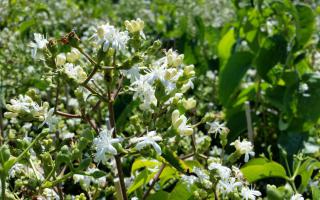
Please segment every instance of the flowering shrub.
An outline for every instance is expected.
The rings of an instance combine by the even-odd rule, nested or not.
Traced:
[[[24,6],[28,2],[21,1],[20,5],[14,1],[0,2],[9,10],[1,13],[0,34],[0,44],[7,50],[0,52],[1,82],[0,123],[0,198],[5,199],[161,199],[291,199],[319,199],[319,150],[318,130],[319,122],[319,41],[316,23],[319,6],[315,3],[268,1],[234,2],[228,5],[223,1],[160,1],[148,1],[134,0],[127,3],[123,1],[42,3],[32,2],[29,9]],[[30,9],[35,16],[27,16]]]

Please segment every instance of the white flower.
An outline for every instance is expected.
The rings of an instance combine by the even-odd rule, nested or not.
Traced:
[[[306,92],[310,89],[309,88],[308,85],[305,83],[300,83],[299,86],[299,94],[300,92],[303,96],[308,97],[311,95]]]
[[[66,75],[72,79],[73,79],[79,83],[80,83],[86,80],[87,76],[86,72],[84,71],[82,67],[78,66],[80,65],[75,66],[71,63],[66,63],[64,66],[64,71]]]
[[[160,147],[157,143],[158,141],[162,141],[162,140],[161,136],[157,136],[156,133],[156,131],[149,131],[146,136],[141,137],[137,138],[135,137],[131,139],[130,138],[130,143],[137,143],[135,147],[139,151],[148,145],[152,145],[156,152],[157,152],[160,156],[162,152]]]
[[[52,189],[46,188],[43,190],[43,194],[46,200],[60,200],[60,199],[59,195]]]
[[[72,63],[79,59],[80,59],[81,54],[78,49],[74,48],[73,49],[72,47],[71,52],[68,52],[66,57],[67,61]]]
[[[139,71],[140,71],[138,66],[136,65],[134,66],[128,70],[120,70],[124,75],[125,76],[129,79],[130,79],[131,84],[132,83],[137,80],[138,80],[140,76]]]
[[[219,163],[211,163],[208,167],[209,170],[216,170],[218,174],[221,179],[226,180],[230,178],[231,174],[231,169],[227,167],[223,166]]]
[[[57,120],[55,119],[53,115],[54,115],[54,108],[52,108],[46,113],[45,118],[43,122],[40,126],[40,129],[43,125],[47,124],[49,128],[50,132],[51,131],[53,130],[54,122],[55,124]]]
[[[75,183],[77,183],[79,182],[82,188],[87,190],[91,184],[98,184],[100,186],[104,186],[106,183],[106,178],[105,176],[98,178],[97,179],[89,175],[92,174],[96,171],[98,171],[98,169],[94,168],[88,168],[86,172],[87,175],[83,175],[77,174],[73,175],[73,179]]]
[[[192,175],[188,176],[186,175],[182,175],[181,178],[182,181],[186,183],[188,188],[198,181],[198,178],[197,177]]]
[[[228,129],[225,125],[225,123],[221,123],[217,121],[213,121],[215,122],[207,122],[207,123],[210,127],[208,131],[209,134],[215,134],[215,138],[217,134],[220,134],[227,131]]]
[[[241,142],[239,138],[238,140],[235,141],[230,144],[231,145],[235,146],[237,152],[241,154],[242,156],[244,153],[245,157],[244,161],[247,162],[248,162],[249,158],[249,155],[254,156],[255,154],[254,150],[253,152],[253,147],[251,143],[252,142],[250,142],[245,139]]]
[[[291,200],[304,200],[303,196],[301,194],[297,193],[293,195],[290,199]]]
[[[131,84],[132,87],[130,89],[135,92],[133,96],[133,98],[134,100],[138,98],[142,101],[142,105],[141,103],[140,107],[143,110],[149,110],[151,107],[151,105],[157,106],[157,100],[155,96],[155,90],[148,82],[141,78]]]
[[[37,49],[44,49],[46,46],[48,42],[48,40],[46,40],[42,34],[38,33],[34,33],[34,42],[32,42],[28,45],[33,48],[31,51],[32,57],[35,58],[37,53]]]
[[[232,177],[232,178],[225,180],[220,180],[217,185],[217,189],[223,194],[228,194],[232,192],[238,187],[242,186],[242,183],[240,182],[236,182],[236,179]]]
[[[234,166],[232,166],[232,171],[234,175],[238,180],[242,180],[244,178],[243,174],[239,168]]]
[[[109,130],[105,129],[100,132],[98,137],[93,140],[93,144],[96,150],[94,161],[100,163],[98,162],[103,162],[101,163],[106,164],[109,159],[113,156],[117,154],[117,150],[113,147],[113,144],[118,143],[119,143],[124,139],[120,138],[112,138],[113,129]]]
[[[18,163],[17,163],[13,165],[9,171],[9,177],[12,178],[16,177],[16,175],[21,173],[22,172],[26,169],[25,165]]]
[[[241,195],[243,199],[247,200],[251,199],[249,200],[255,200],[257,196],[261,196],[261,192],[257,191],[258,190],[251,189],[247,187],[242,187],[241,191]]]
[[[65,54],[63,53],[61,53],[57,55],[55,61],[57,66],[61,66],[65,64],[66,60],[67,59]]]
[[[119,51],[123,52],[126,48],[126,45],[129,39],[128,33],[127,31],[121,32],[113,26],[109,25],[110,24],[106,24],[98,27],[95,34],[91,37],[98,40],[98,44],[103,44],[103,51],[105,51],[110,47],[111,47],[116,50]]]
[[[197,167],[194,167],[192,171],[195,173],[200,180],[209,180],[209,176],[201,169]]]

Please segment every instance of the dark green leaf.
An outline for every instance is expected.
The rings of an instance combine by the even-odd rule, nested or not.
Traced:
[[[251,183],[261,179],[273,177],[277,177],[285,179],[287,179],[286,172],[283,166],[278,163],[269,160],[265,158],[257,158],[251,160],[241,168],[242,173],[243,173],[247,180]]]
[[[231,98],[233,93],[235,92],[241,81],[248,68],[249,68],[253,57],[251,53],[247,52],[237,52],[230,57],[223,68],[221,70],[219,77],[219,96],[220,100],[223,105],[227,106],[230,101]]]
[[[256,58],[255,58],[254,62],[257,68],[257,70],[260,76],[266,80],[269,81],[269,79],[267,75],[270,70],[271,69],[278,63],[284,63],[286,59],[287,55],[287,43],[283,36],[279,35],[275,35],[275,36],[268,38],[267,38],[263,41],[262,46],[259,51]]]

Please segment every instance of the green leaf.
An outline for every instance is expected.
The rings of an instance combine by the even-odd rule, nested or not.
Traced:
[[[163,191],[159,191],[154,194],[152,194],[146,199],[149,200],[167,200],[169,196],[170,193]]]
[[[89,166],[92,161],[92,159],[90,158],[86,158],[84,159],[80,162],[79,166],[76,170],[80,171],[84,170]]]
[[[173,200],[186,200],[190,198],[193,194],[193,191],[197,188],[194,186],[190,186],[190,188],[185,184],[184,184],[181,182],[179,182],[170,194],[168,198],[168,199]]]
[[[178,174],[176,169],[172,167],[168,166],[166,166],[162,172],[159,178],[160,180],[159,182],[162,187],[168,180],[169,180],[173,178],[177,178]]]
[[[103,171],[99,170],[97,170],[95,171],[89,175],[97,179],[98,178],[100,178],[107,175],[107,173]]]
[[[167,148],[165,147],[163,148],[163,152],[162,156],[169,164],[175,168],[180,172],[184,173],[186,172],[188,167],[185,164],[177,155]]]
[[[312,195],[312,199],[315,200],[320,199],[320,188],[317,187],[317,186],[313,186],[311,187]]]
[[[320,75],[316,73],[313,73],[309,74],[304,74],[302,78],[303,82],[307,84],[309,89],[305,92],[310,95],[308,96],[300,95],[298,99],[298,112],[300,116],[304,118],[304,119],[312,122],[316,122],[320,117]]]
[[[19,28],[19,31],[21,34],[22,35],[31,27],[36,24],[36,21],[34,19],[30,19],[30,20],[25,21],[22,23],[21,24]]]
[[[251,183],[261,179],[273,177],[284,178],[282,179],[287,179],[286,172],[282,165],[273,161],[269,161],[268,159],[264,158],[257,158],[251,160],[241,168],[242,173],[243,173],[247,180]]]
[[[276,186],[272,185],[267,185],[267,197],[268,199],[277,200],[281,200],[285,199],[290,198],[291,195],[292,197],[292,192],[293,192],[290,187],[288,187],[282,186],[277,188]]]
[[[258,73],[261,77],[267,81],[270,81],[267,75],[270,70],[278,63],[285,63],[285,62],[287,55],[287,43],[283,36],[279,35],[275,35],[275,36],[267,38],[263,41],[262,46],[259,51],[254,61],[255,64],[257,68]]]
[[[230,57],[223,68],[221,70],[219,77],[219,97],[222,104],[226,106],[229,104],[231,96],[235,92],[241,81],[248,68],[249,68],[253,57],[251,53],[247,52],[237,52]]]
[[[234,30],[235,29],[231,29],[223,36],[218,45],[218,52],[219,58],[220,58],[224,61],[228,59],[230,57],[232,50],[232,48],[234,44],[236,41]]]
[[[298,41],[301,46],[304,46],[311,38],[315,30],[315,15],[311,7],[306,4],[298,4],[295,6],[297,15],[296,16],[296,36]]]
[[[320,162],[315,159],[311,158],[308,158],[307,160],[303,162],[301,166],[299,168],[298,175],[302,176],[301,177],[301,183],[298,189],[299,191],[299,192],[303,193],[308,185],[309,181],[310,182],[313,171],[320,168]]]
[[[132,165],[131,172],[133,174],[138,170],[145,167],[148,168],[154,168],[161,165],[161,161],[160,163],[159,161],[154,159],[152,161],[151,159],[149,160],[145,158],[138,158],[140,159],[136,159]]]
[[[134,181],[131,186],[130,186],[128,190],[128,194],[132,193],[133,192],[137,189],[146,184],[153,178],[156,173],[157,172],[152,173],[148,171],[150,170],[144,169],[146,170],[141,171],[138,176],[134,179]]]

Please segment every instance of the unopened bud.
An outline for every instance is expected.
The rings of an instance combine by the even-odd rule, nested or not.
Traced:
[[[66,60],[66,57],[64,53],[61,53],[57,55],[55,61],[57,66],[61,66],[65,64]]]

